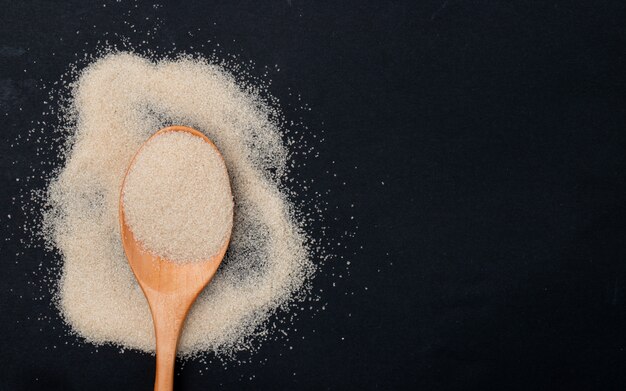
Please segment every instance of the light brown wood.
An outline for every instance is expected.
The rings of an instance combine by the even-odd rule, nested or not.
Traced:
[[[210,281],[221,263],[229,243],[232,226],[232,217],[230,224],[228,238],[222,248],[209,259],[205,261],[181,264],[164,259],[145,251],[135,238],[125,221],[123,202],[123,192],[126,176],[121,189],[119,204],[119,217],[122,242],[127,258],[135,276],[149,304],[153,320],[156,339],[156,364],[155,391],[171,391],[173,387],[174,367],[178,340],[187,314],[191,306],[199,294]],[[173,126],[162,129],[153,135],[150,139],[159,136],[166,132],[178,131],[187,132],[203,139],[219,152],[213,143],[201,133],[191,128],[180,126]],[[127,176],[137,156],[141,152],[142,146],[132,160],[126,173]]]

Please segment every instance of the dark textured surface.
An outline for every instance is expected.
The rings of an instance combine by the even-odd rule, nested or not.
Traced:
[[[41,119],[46,95],[37,87],[40,80],[52,83],[84,50],[91,52],[105,32],[117,32],[140,41],[123,19],[146,29],[157,14],[163,22],[151,46],[210,49],[215,44],[261,66],[270,65],[271,91],[286,104],[300,105],[287,91],[299,92],[312,110],[302,118],[312,129],[325,128],[327,141],[318,147],[322,158],[300,173],[316,179],[317,187],[332,187],[331,207],[338,218],[329,232],[342,232],[353,214],[360,228],[344,254],[352,263],[351,278],[337,279],[324,274],[315,282],[328,306],[320,315],[298,319],[290,341],[265,344],[250,363],[225,369],[219,365],[187,364],[176,378],[178,390],[225,389],[491,389],[514,390],[568,389],[615,390],[626,387],[626,23],[626,9],[622,1],[481,1],[307,2],[296,0],[276,2],[166,2],[155,9],[151,4],[66,2],[4,1],[0,5],[0,112],[2,120],[0,155],[0,251],[3,267],[0,279],[0,390],[151,390],[154,358],[136,353],[117,354],[117,349],[66,345],[74,339],[60,335],[61,323],[30,283],[40,262],[50,261],[41,250],[22,250],[21,213],[12,202],[31,163],[39,159],[29,142],[10,149],[11,140],[31,127],[31,118]],[[39,314],[50,316],[51,323],[36,320]]]

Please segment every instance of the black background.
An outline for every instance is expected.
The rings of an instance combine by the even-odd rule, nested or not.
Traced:
[[[626,387],[626,152],[626,8],[623,1],[397,1],[163,2],[161,7],[125,1],[101,3],[3,0],[0,6],[0,106],[1,110],[0,179],[0,390],[151,390],[154,359],[148,355],[75,344],[35,287],[39,262],[51,262],[41,249],[23,249],[19,193],[32,165],[38,161],[33,142],[10,146],[46,108],[42,83],[54,82],[84,52],[92,53],[106,32],[129,36],[135,44],[143,39],[124,20],[146,31],[158,15],[162,25],[147,47],[159,50],[178,48],[210,52],[219,42],[221,50],[255,62],[260,76],[268,65],[272,91],[287,108],[301,103],[286,91],[299,93],[312,110],[299,114],[312,131],[323,129],[326,141],[316,146],[322,157],[298,174],[314,178],[320,189],[330,188],[331,237],[351,228],[350,215],[356,220],[356,236],[336,250],[341,258],[315,281],[327,310],[298,319],[290,341],[267,342],[247,365],[187,363],[176,378],[177,389],[427,389],[571,389],[612,390]],[[346,260],[351,261],[350,277],[336,278]],[[35,178],[28,186],[42,186]]]

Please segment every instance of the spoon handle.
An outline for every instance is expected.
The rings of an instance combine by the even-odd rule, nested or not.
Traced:
[[[189,306],[184,299],[176,295],[171,296],[166,294],[153,297],[149,300],[152,311],[156,340],[156,362],[155,391],[173,391],[174,373],[177,344],[182,327],[184,323],[187,312]]]
[[[171,343],[171,341],[157,343],[156,362],[156,370],[154,391],[173,391],[174,373],[176,352],[175,347],[175,343]]]

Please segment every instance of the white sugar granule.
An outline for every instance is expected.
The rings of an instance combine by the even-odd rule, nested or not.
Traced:
[[[201,294],[189,313],[179,344],[179,352],[185,356],[204,351],[227,353],[251,347],[250,341],[267,334],[269,316],[298,296],[314,270],[306,244],[306,238],[280,185],[287,168],[287,151],[280,128],[274,120],[276,114],[249,88],[244,88],[223,68],[203,60],[183,58],[153,62],[132,53],[108,54],[88,66],[73,84],[71,106],[66,115],[71,124],[69,131],[70,142],[64,165],[48,188],[44,232],[48,241],[62,256],[62,273],[58,284],[57,304],[65,320],[77,334],[94,344],[109,343],[145,351],[154,351],[154,333],[148,305],[129,267],[121,245],[118,218],[118,204],[121,184],[130,161],[143,142],[157,130],[172,124],[185,125],[203,132],[220,149],[229,173],[235,207],[231,244],[224,260],[213,280]]]
[[[226,168],[218,151],[212,146],[199,137],[184,132],[170,131],[152,138],[139,151],[126,178],[123,191],[123,200],[126,223],[137,239],[149,252],[169,260],[180,262],[208,260],[221,249],[229,234],[231,226],[233,207],[230,185]]]

